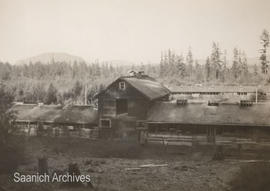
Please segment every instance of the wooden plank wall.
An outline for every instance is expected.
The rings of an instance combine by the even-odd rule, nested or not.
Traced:
[[[147,139],[148,143],[158,144],[175,145],[180,145],[191,146],[195,144],[198,145],[214,145],[212,144],[219,145],[240,145],[238,144],[245,145],[255,145],[270,146],[270,138],[266,138],[256,139],[248,137],[244,138],[242,137],[228,136],[224,136],[216,135],[215,138],[215,142],[210,142],[207,138],[206,134],[202,135],[178,135],[158,134],[148,134],[148,138]]]

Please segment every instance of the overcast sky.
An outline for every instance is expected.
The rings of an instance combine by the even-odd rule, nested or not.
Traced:
[[[177,53],[186,53],[190,46],[196,58],[204,58],[210,54],[212,41],[218,41],[222,49],[226,49],[231,56],[232,48],[236,46],[246,51],[248,57],[258,57],[259,37],[264,28],[270,30],[270,0],[0,0],[0,60],[14,62],[14,61],[46,52],[64,52],[80,56],[87,60],[127,60],[135,62],[158,62],[160,58],[160,52],[165,49],[172,48]]]

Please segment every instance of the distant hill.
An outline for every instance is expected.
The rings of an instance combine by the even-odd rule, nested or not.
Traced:
[[[15,62],[15,64],[29,64],[30,62],[34,63],[38,62],[45,63],[50,63],[54,60],[56,62],[66,62],[72,64],[76,61],[77,63],[81,62],[85,62],[85,60],[81,57],[73,55],[67,53],[55,52],[56,53],[50,52],[52,53],[47,53],[39,54],[39,55],[24,59]],[[127,60],[122,60],[118,59],[120,60],[106,60],[99,62],[102,63],[107,63],[111,64],[115,66],[124,66],[141,65],[141,63],[134,62]],[[260,61],[258,57],[248,57],[247,60],[249,66],[252,66],[256,64],[259,66],[260,65]],[[204,59],[199,59],[197,60],[200,65],[205,64],[206,60]],[[232,60],[228,58],[228,67],[232,67]],[[160,63],[149,62],[143,64],[151,64],[155,65]],[[270,55],[267,57],[270,58]]]
[[[52,63],[53,61],[58,62],[66,62],[71,64],[75,62],[76,60],[77,64],[79,62],[84,62],[84,59],[78,56],[70,55],[72,54],[62,53],[45,53],[32,57],[17,61],[15,64],[29,64],[30,62],[34,63],[38,62],[45,63]]]

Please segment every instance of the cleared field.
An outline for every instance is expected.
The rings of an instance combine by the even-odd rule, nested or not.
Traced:
[[[93,188],[93,190],[122,190],[124,191],[129,190],[133,191],[138,190],[172,190],[226,190],[230,189],[229,183],[232,178],[239,170],[243,162],[238,160],[212,161],[213,152],[213,148],[203,146],[199,147],[171,146],[165,147],[161,145],[150,145],[143,147],[137,144],[131,142],[109,141],[91,141],[83,139],[64,139],[44,137],[40,138],[32,137],[26,141],[26,154],[27,158],[23,165],[20,166],[19,171],[30,174],[36,173],[37,167],[37,158],[46,155],[48,159],[49,172],[63,172],[67,171],[68,164],[72,162],[77,163],[82,174],[90,174]],[[35,184],[16,184],[11,181],[7,184],[8,176],[2,176],[1,179],[3,187],[10,191],[33,190],[92,190],[88,187],[67,189],[61,188],[61,184],[57,183]]]

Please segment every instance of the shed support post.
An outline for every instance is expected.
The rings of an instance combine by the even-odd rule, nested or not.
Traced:
[[[216,142],[216,128],[214,127],[207,127],[207,141],[208,143],[212,143],[215,144]]]
[[[255,102],[257,105],[258,101],[258,91],[256,86],[256,100]]]
[[[28,135],[29,137],[31,133],[31,129],[30,122],[28,122]]]

